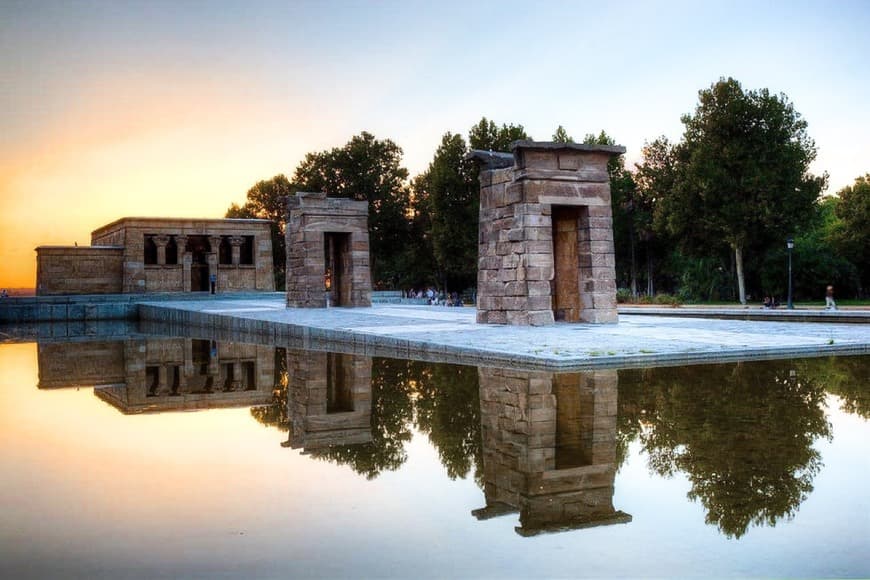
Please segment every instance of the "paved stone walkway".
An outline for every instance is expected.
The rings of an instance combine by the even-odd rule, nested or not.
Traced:
[[[480,325],[475,322],[475,309],[381,304],[369,308],[287,309],[283,301],[270,298],[247,300],[167,301],[149,304],[147,318],[153,321],[168,318],[167,311],[176,310],[175,319],[197,313],[196,324],[203,328],[236,328],[273,337],[282,335],[281,328],[287,328],[287,335],[316,338],[318,348],[328,347],[329,343],[372,347],[380,354],[389,354],[392,348],[397,356],[431,358],[433,353],[443,355],[446,360],[476,364],[505,364],[559,368],[582,368],[604,366],[639,366],[763,357],[778,358],[832,354],[870,354],[870,324],[822,323],[728,320],[620,314],[619,323],[610,325],[560,324],[543,327]]]

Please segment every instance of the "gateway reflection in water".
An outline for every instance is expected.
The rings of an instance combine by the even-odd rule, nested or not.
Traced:
[[[387,506],[407,492],[380,475],[406,472],[422,453],[416,434],[423,434],[451,480],[473,482],[481,491],[472,505],[457,504],[430,517],[462,527],[443,547],[458,556],[473,576],[508,573],[493,561],[461,558],[468,541],[498,555],[509,540],[496,522],[510,523],[520,537],[559,531],[549,537],[583,538],[590,575],[702,573],[648,557],[641,566],[601,556],[617,545],[647,542],[653,553],[666,554],[671,526],[681,524],[697,531],[682,538],[685,554],[701,554],[717,563],[703,573],[742,574],[749,568],[763,574],[860,575],[870,572],[852,544],[869,533],[865,499],[850,499],[859,516],[830,528],[809,528],[820,518],[794,519],[809,497],[825,503],[823,511],[839,511],[840,494],[867,484],[866,446],[837,452],[852,457],[853,467],[820,494],[813,490],[827,469],[825,451],[837,437],[830,416],[853,417],[853,440],[865,441],[870,434],[870,356],[570,373],[478,368],[194,339],[137,337],[115,340],[88,339],[75,342],[43,342],[37,346],[39,394],[52,397],[52,388],[95,386],[95,396],[126,414],[246,406],[255,420],[287,434],[272,440],[280,455],[293,462],[295,477],[304,477],[301,461],[319,460],[346,467],[376,484],[338,499],[326,479],[305,480],[314,510],[286,502],[264,529],[247,531],[259,537],[286,536],[290,544],[266,555],[276,570],[321,575],[406,575],[410,568],[386,569],[372,563],[362,567],[349,561],[313,557],[312,568],[296,568],[299,549],[308,541],[286,526],[321,512],[330,501],[355,511],[356,502]],[[566,557],[538,551],[549,546],[520,538],[534,566],[509,569],[523,575],[564,575],[575,569],[558,566]],[[0,569],[19,575],[31,549],[13,539],[29,522],[19,520],[3,526],[0,546],[10,558]],[[638,491],[638,462],[647,465],[646,488],[658,489],[652,500],[669,506],[651,509]],[[431,474],[411,485],[449,497],[449,487]],[[251,493],[271,485],[263,470],[243,480]],[[392,535],[392,517],[358,524]],[[729,542],[745,544],[744,562],[731,562]],[[262,438],[236,426],[232,437],[241,444]],[[842,551],[825,561],[832,548],[818,543],[819,537],[831,537]],[[215,447],[211,461],[245,461]],[[337,532],[317,532],[308,524],[311,542],[325,541]],[[178,565],[174,572],[203,572],[199,561]],[[4,440],[22,440],[9,420],[3,427]],[[764,545],[765,534],[748,532],[776,527],[777,541]],[[66,560],[56,570],[94,570],[95,563],[78,568]],[[807,556],[785,555],[784,545],[792,545]],[[718,530],[718,543],[703,535],[702,529]],[[20,462],[2,466],[5,473],[20,471]],[[96,566],[110,577],[121,568]],[[57,534],[79,534],[57,523]],[[154,515],[170,526],[174,514]],[[449,574],[449,568],[433,568],[432,575]],[[153,452],[170,456],[175,450],[165,447]],[[140,576],[154,575],[156,568],[144,567]],[[753,541],[764,547],[752,557]],[[813,544],[802,544],[804,536],[816,538]],[[674,504],[680,494],[690,501]],[[704,509],[700,519],[692,505]]]

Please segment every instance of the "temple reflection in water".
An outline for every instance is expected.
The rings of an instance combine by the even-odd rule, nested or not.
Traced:
[[[402,467],[408,458],[407,446],[417,432],[429,439],[450,479],[473,477],[483,491],[484,506],[471,512],[479,519],[518,513],[517,533],[524,536],[632,521],[632,517],[613,506],[615,479],[630,442],[636,443],[651,473],[664,477],[683,473],[691,488],[686,497],[703,505],[706,521],[728,537],[740,538],[753,525],[772,526],[792,518],[813,489],[813,481],[823,465],[815,442],[832,437],[824,409],[828,395],[836,395],[844,412],[870,418],[869,358],[815,359],[564,373],[462,366],[327,352],[314,352],[194,338],[160,338],[137,335],[114,340],[83,336],[68,342],[43,341],[38,344],[39,389],[95,386],[95,395],[124,413],[177,411],[225,407],[249,407],[255,420],[288,433],[280,445],[299,450],[311,458],[347,466],[369,480]]]
[[[121,341],[90,341],[63,343],[42,343],[38,345],[39,388],[48,389],[68,387],[94,386],[96,396],[125,413],[155,412],[258,405],[270,401],[275,381],[275,349],[268,346],[220,342],[185,338],[132,338]]]

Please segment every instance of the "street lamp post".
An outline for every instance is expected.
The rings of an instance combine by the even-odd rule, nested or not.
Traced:
[[[788,296],[787,309],[794,309],[793,302],[793,294],[792,271],[792,251],[794,247],[794,240],[790,236],[787,240],[788,258]]]

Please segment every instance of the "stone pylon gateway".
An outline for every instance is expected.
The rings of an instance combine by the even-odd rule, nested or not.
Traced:
[[[474,150],[468,156],[480,162],[480,201],[477,322],[484,323],[527,325],[547,325],[556,321],[598,323],[617,322],[615,267],[610,186],[607,165],[610,158],[625,152],[625,147],[526,141],[517,141],[512,144],[512,154]]]
[[[300,192],[288,198],[288,217],[286,233],[287,263],[287,306],[312,308],[331,306],[371,306],[371,284],[367,202],[341,198],[328,198],[325,193],[310,193]]]

